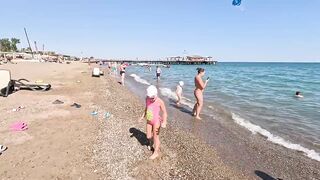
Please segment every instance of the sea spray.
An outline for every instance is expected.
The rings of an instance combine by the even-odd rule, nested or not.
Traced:
[[[173,100],[177,100],[177,96],[175,92],[171,91],[171,89],[167,88],[159,88],[162,96],[164,96],[168,97],[168,98]]]
[[[172,100],[177,101],[178,98],[177,97],[176,93],[170,89],[168,88],[159,88],[162,96],[165,96]],[[194,105],[195,104],[191,102],[193,101],[187,98],[183,97],[182,96],[181,104],[185,105],[192,109]]]
[[[142,84],[149,85],[151,85],[147,80],[143,79],[137,75],[135,74],[131,74],[130,76],[134,78],[134,80]]]

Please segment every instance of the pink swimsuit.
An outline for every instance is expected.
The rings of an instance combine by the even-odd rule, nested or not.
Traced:
[[[155,124],[160,123],[160,114],[159,116],[160,110],[160,105],[156,99],[153,103],[152,100],[149,98],[146,99],[147,110],[146,115],[147,123],[151,125],[157,125]]]

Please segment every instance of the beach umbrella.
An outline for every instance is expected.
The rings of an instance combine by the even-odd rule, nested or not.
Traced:
[[[233,0],[232,5],[235,6],[240,6],[241,4],[241,0]]]

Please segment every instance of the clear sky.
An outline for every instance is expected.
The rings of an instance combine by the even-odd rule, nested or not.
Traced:
[[[221,61],[320,61],[320,0],[242,0],[242,5],[238,7],[232,6],[232,0],[161,0],[157,1],[145,0],[36,0],[14,0],[10,1],[0,0],[0,38],[9,37],[16,37],[21,39],[20,47],[27,47],[27,42],[22,28],[26,27],[31,41],[36,41],[40,50],[45,43],[45,49],[52,50],[76,56],[91,56],[103,58],[160,58],[168,56],[183,55],[184,49],[188,55],[196,54],[212,56]]]

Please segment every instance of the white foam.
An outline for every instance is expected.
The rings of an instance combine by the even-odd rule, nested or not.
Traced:
[[[185,101],[183,98],[181,101],[181,104],[185,105],[192,109],[194,108],[194,105],[195,103]]]
[[[130,76],[134,78],[134,80],[142,84],[149,85],[151,85],[147,80],[143,79],[137,75],[135,74],[131,74]]]
[[[192,102],[192,100],[185,97],[182,97],[182,100],[186,100],[187,101]]]
[[[165,96],[171,99],[176,100],[177,100],[177,96],[175,92],[171,91],[171,89],[167,88],[159,88],[162,96]]]
[[[315,152],[315,150],[308,149],[304,147],[299,144],[295,144],[290,142],[286,140],[281,137],[274,135],[273,134],[257,125],[253,124],[250,122],[233,113],[232,112],[232,117],[235,122],[240,125],[244,127],[250,131],[254,134],[258,133],[265,137],[270,141],[274,143],[285,147],[290,149],[302,152],[308,157],[315,160],[320,161],[320,157],[319,153]]]
[[[178,98],[177,97],[176,93],[170,89],[168,88],[159,88],[162,96],[165,96],[172,100],[177,101]],[[181,104],[185,105],[192,109],[194,105],[190,99],[183,97],[182,96]]]

